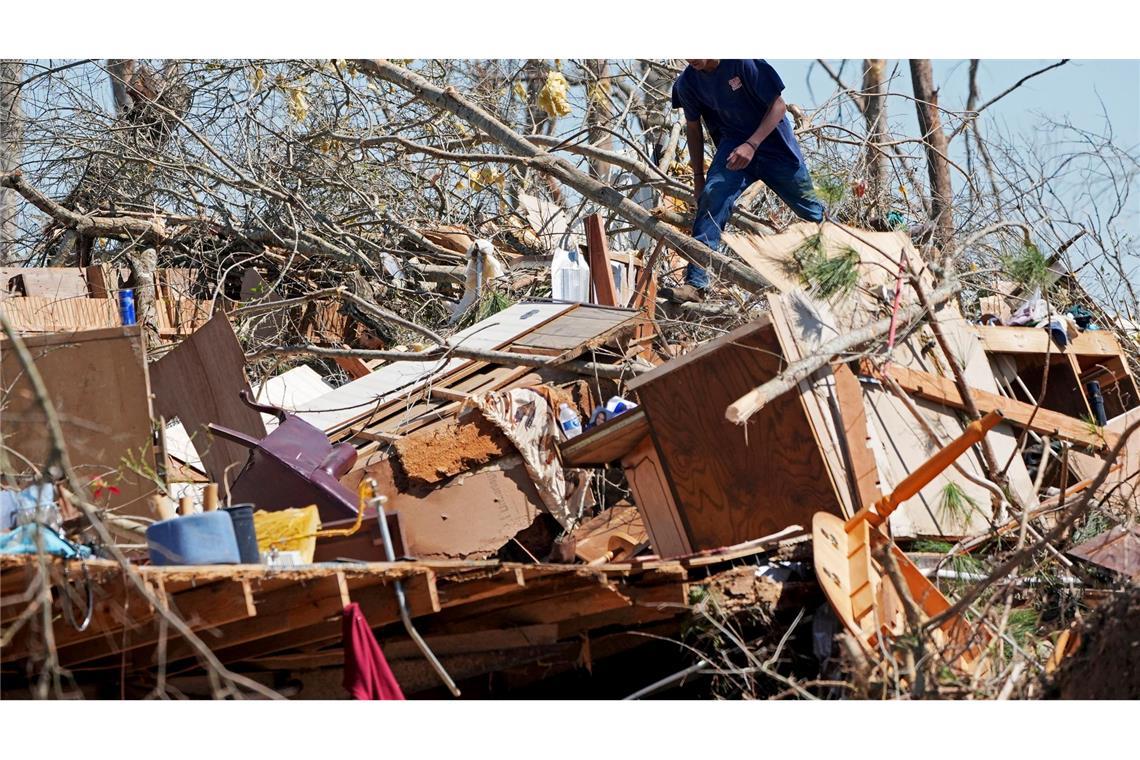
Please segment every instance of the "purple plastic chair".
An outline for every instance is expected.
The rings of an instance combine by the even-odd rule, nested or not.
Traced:
[[[250,448],[250,457],[230,488],[230,503],[252,503],[259,509],[273,511],[316,504],[323,524],[355,517],[357,513],[357,497],[338,480],[351,470],[357,459],[357,452],[350,443],[331,444],[323,432],[296,416],[276,407],[254,403],[245,389],[239,395],[247,405],[256,410],[276,416],[280,424],[264,438],[259,440],[240,432],[212,423],[208,426],[210,433]]]

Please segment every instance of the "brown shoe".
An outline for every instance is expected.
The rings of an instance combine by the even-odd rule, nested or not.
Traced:
[[[675,288],[664,288],[660,290],[660,294],[674,303],[680,304],[688,302],[703,302],[705,299],[705,291],[688,284],[684,284]]]

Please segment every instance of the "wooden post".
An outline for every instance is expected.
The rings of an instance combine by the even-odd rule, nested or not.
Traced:
[[[585,217],[585,222],[591,279],[597,304],[607,306],[619,306],[611,267],[603,224],[600,215],[593,214]]]
[[[657,244],[638,276],[631,299],[629,303],[629,308],[644,310],[645,321],[638,325],[634,334],[634,342],[640,344],[643,340],[646,344],[655,331],[654,323],[656,306],[657,288],[656,271],[661,257],[664,251],[664,241],[660,240]],[[646,345],[641,355],[648,359],[653,353],[650,346]]]

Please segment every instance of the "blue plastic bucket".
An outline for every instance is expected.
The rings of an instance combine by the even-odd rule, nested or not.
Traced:
[[[153,524],[146,531],[151,565],[187,565],[240,564],[242,559],[231,518],[225,512],[215,511],[179,517]]]

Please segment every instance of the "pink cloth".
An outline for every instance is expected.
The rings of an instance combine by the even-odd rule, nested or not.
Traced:
[[[404,696],[386,661],[383,653],[357,603],[352,603],[345,607],[343,614],[344,677],[343,684],[354,700],[405,700]]]

